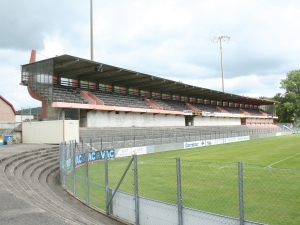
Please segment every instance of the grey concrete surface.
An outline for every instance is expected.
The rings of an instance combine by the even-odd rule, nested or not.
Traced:
[[[38,206],[34,201],[29,198],[24,198],[20,196],[14,191],[11,190],[7,184],[9,177],[5,176],[4,171],[4,160],[2,163],[2,159],[22,153],[42,149],[58,147],[57,145],[37,144],[16,144],[10,145],[0,146],[0,221],[0,225],[51,225],[80,224],[118,225],[124,224],[90,208],[78,201],[67,193],[61,186],[59,183],[59,175],[58,171],[52,174],[51,175],[48,180],[48,185],[60,201],[63,201],[64,206],[67,208],[69,207],[76,211],[80,212],[80,215],[84,215],[85,219],[78,221],[73,221],[60,215],[54,213]],[[51,205],[51,202],[47,203]]]

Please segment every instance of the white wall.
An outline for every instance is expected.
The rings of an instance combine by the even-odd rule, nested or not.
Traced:
[[[240,118],[234,118],[216,117],[203,117],[197,116],[195,117],[194,118],[194,126],[209,126],[226,125],[241,125],[241,123]]]
[[[17,122],[21,122],[25,120],[33,120],[34,118],[34,116],[32,115],[16,115],[15,118],[16,123]]]
[[[58,120],[54,121],[50,121],[30,122],[22,122],[22,143],[43,143],[56,144],[60,143],[64,141],[75,140],[79,140],[79,120]]]
[[[130,127],[134,126],[141,127],[148,127],[157,126],[155,127],[164,126],[185,126],[185,117],[183,116],[168,115],[158,114],[150,114],[130,113],[120,112],[117,114],[113,111],[114,112],[100,111],[91,111],[87,113],[87,127]],[[194,126],[203,126],[232,125],[241,125],[240,118],[211,117],[194,116]]]
[[[87,127],[128,127],[137,126],[141,127],[164,126],[185,126],[185,117],[183,116],[168,115],[158,114],[150,114],[130,113],[120,112],[117,115],[115,112],[99,111],[91,111],[87,113]]]

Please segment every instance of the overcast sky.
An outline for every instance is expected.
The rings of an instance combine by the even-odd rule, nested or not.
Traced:
[[[284,91],[280,87],[280,80],[286,78],[286,74],[292,70],[300,69],[300,0],[191,0],[93,0],[94,28],[94,61],[112,65],[189,84],[221,91],[222,87],[222,78],[220,52],[219,44],[211,41],[214,37],[223,36],[229,36],[230,40],[222,43],[225,92],[254,97],[264,96],[271,97]],[[21,78],[20,65],[28,64],[32,48],[37,51],[37,60],[41,60],[59,55],[67,54],[90,60],[90,0],[0,0],[0,94],[13,104],[16,110],[23,108],[41,106],[40,102],[31,98],[25,86],[19,85]]]

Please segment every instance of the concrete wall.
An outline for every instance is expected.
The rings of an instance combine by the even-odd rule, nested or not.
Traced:
[[[22,122],[22,143],[43,143],[58,144],[62,142],[71,140],[75,140],[79,141],[79,124],[78,120],[58,120],[54,121],[50,121],[30,122]]]
[[[103,111],[91,111],[87,113],[87,127],[127,127],[138,126],[142,127],[165,126],[185,126],[185,117],[183,116],[168,115],[158,114],[151,114],[143,113],[145,114],[135,113],[130,113],[120,112],[117,115],[115,111],[111,112]]]
[[[231,125],[241,125],[241,121],[240,118],[235,118],[217,117],[203,117],[197,116],[195,117],[194,118],[194,126],[211,126],[226,125],[230,126]]]
[[[87,127],[130,127],[134,126],[139,127],[150,127],[157,126],[155,127],[166,126],[185,126],[185,117],[183,116],[168,115],[160,114],[151,114],[147,113],[143,114],[137,113],[132,113],[118,112],[118,115],[114,110],[113,112],[103,111],[91,111],[86,114],[87,122]],[[235,125],[241,125],[241,121],[240,118],[213,117],[208,117],[194,116],[194,126],[202,126]],[[83,126],[83,124],[80,125]]]
[[[0,122],[15,122],[15,114],[11,106],[6,102],[0,98]]]
[[[47,118],[56,119],[61,119],[63,116],[63,110],[60,108],[55,108],[51,106],[51,103],[47,103],[46,112],[46,116]]]

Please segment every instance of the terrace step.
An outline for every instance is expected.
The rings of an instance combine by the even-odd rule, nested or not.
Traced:
[[[2,175],[0,178],[0,185],[7,189],[15,196],[32,206],[32,213],[46,213],[64,222],[58,224],[104,224],[119,225],[124,223],[113,220],[86,206],[68,194],[59,184],[59,156],[58,148],[47,149],[21,153],[0,159],[0,167]]]

